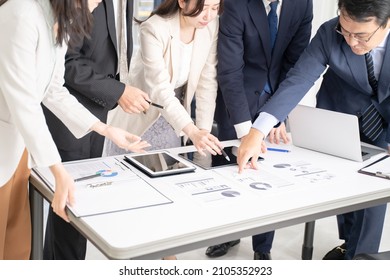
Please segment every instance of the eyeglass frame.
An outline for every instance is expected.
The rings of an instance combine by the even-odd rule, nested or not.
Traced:
[[[360,33],[356,33],[358,34],[346,31],[341,25],[339,20],[338,22],[334,29],[336,32],[344,37],[348,37],[348,38],[352,37],[355,40],[361,43],[368,43],[375,34],[379,29],[381,26],[380,24],[377,29],[371,33],[367,39],[364,39],[355,37],[355,36]],[[344,34],[341,30],[342,29],[343,29],[349,34]]]

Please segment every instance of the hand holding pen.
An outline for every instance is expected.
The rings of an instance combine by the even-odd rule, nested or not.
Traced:
[[[127,85],[126,85],[123,93],[121,97],[119,98],[118,103],[124,112],[129,113],[140,113],[145,111],[149,109],[150,104],[146,101],[151,99],[150,98],[148,94],[138,88]]]

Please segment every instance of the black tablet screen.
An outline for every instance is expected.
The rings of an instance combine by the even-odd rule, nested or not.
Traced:
[[[231,165],[235,165],[237,164],[236,160],[236,156],[232,154],[232,147],[225,147],[224,150],[230,159],[230,161],[229,161],[222,155],[215,155],[215,156],[207,153],[206,157],[200,155],[198,151],[185,153],[181,153],[178,155],[184,158],[205,169],[209,169],[219,167]]]

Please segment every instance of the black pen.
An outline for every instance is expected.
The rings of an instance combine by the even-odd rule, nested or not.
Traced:
[[[148,100],[145,101],[147,102],[152,106],[154,106],[161,109],[164,109],[164,106],[160,105]]]
[[[226,160],[230,162],[231,161],[230,158],[224,150],[225,149],[221,149],[222,155],[224,156]]]
[[[94,174],[82,177],[75,179],[74,178],[74,182],[77,182],[90,179],[97,177],[99,177],[102,175],[99,173],[95,173],[97,174]]]

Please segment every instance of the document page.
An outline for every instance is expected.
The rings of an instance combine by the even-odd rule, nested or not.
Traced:
[[[75,203],[73,207],[68,206],[71,211],[78,217],[139,208],[172,203],[172,201],[158,191],[152,186],[137,175],[119,159],[113,158],[105,158],[101,159],[96,159],[73,163],[64,163],[66,170],[72,175],[75,180]],[[47,184],[54,193],[55,185],[54,178],[48,168],[34,168],[38,174]]]
[[[387,156],[382,159],[368,166],[361,169],[363,171],[373,173],[378,173],[388,175],[390,176],[390,156]]]
[[[388,155],[381,158],[375,162],[365,167],[364,166],[360,171],[363,173],[368,173],[378,177],[387,178],[385,179],[390,179],[390,155],[389,157]]]

